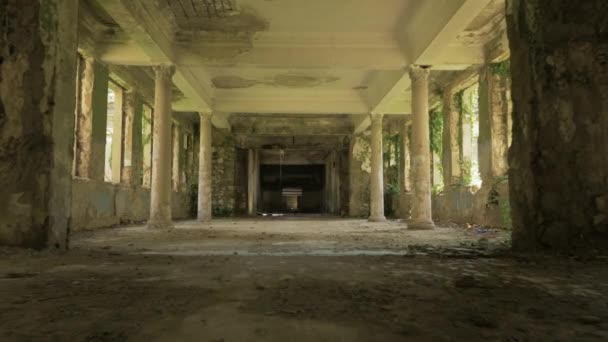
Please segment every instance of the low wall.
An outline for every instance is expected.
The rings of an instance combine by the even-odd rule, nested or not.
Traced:
[[[133,187],[86,179],[74,178],[72,185],[71,231],[109,227],[120,224],[145,221],[149,218],[150,198],[150,190],[142,187]],[[174,192],[172,197],[173,219],[182,219],[190,217],[190,199],[188,193],[182,192],[178,193]]]
[[[478,224],[483,226],[499,228],[511,228],[508,181],[504,180],[492,184],[482,185],[481,189],[474,192],[471,187],[461,186],[454,186],[446,189],[440,194],[433,195],[433,216],[435,220],[452,222],[466,224]]]

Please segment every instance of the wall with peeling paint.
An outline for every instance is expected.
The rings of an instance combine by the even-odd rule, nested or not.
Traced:
[[[72,219],[72,231],[111,227],[116,225],[147,221],[149,217],[150,201],[150,190],[142,187],[133,187],[94,180],[75,178],[72,187],[73,191],[71,211]],[[190,217],[190,195],[185,192],[172,192],[172,213],[174,219],[184,219]]]

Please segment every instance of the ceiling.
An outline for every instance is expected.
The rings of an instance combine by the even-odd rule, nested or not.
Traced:
[[[485,63],[490,43],[504,38],[504,0],[230,0],[82,0],[84,9],[82,19],[83,39],[98,58],[109,64],[145,66],[161,63],[173,63],[178,67],[173,83],[184,95],[173,103],[175,111],[227,113],[365,114],[369,113],[398,114],[410,113],[408,66],[414,64],[433,65],[433,72],[459,70]]]

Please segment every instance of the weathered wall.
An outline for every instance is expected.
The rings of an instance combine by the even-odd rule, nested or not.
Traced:
[[[236,190],[235,186],[236,178],[236,172],[237,152],[236,143],[233,136],[229,132],[225,132],[221,130],[213,129],[213,147],[212,170],[212,208],[214,216],[232,216],[235,212],[235,200]]]
[[[0,5],[0,187],[2,191],[0,198],[0,244],[36,248],[52,247],[67,248],[71,197],[72,148],[75,105],[76,55],[78,4],[77,0],[47,0],[35,1],[1,0]]]
[[[606,206],[608,195],[608,17],[608,2],[604,0],[573,1],[569,0],[510,0],[507,19],[511,53],[513,113],[513,140],[509,155],[509,170],[513,227],[513,248],[520,250],[552,249],[557,250],[571,250],[577,247],[606,246],[605,238],[608,233],[608,214]]]
[[[349,198],[349,216],[354,217],[365,217],[369,216],[370,206],[369,207],[370,191],[371,159],[371,151],[370,136],[371,132],[369,129],[362,133],[353,136],[350,143],[349,184],[350,193]]]
[[[78,178],[74,178],[72,185],[73,192],[71,208],[72,222],[72,231],[110,227],[115,225],[146,221],[149,217],[150,203],[150,189],[109,183],[101,181]],[[174,219],[184,219],[190,217],[190,195],[186,192],[172,192],[172,215]]]
[[[452,222],[464,224],[476,224],[489,227],[500,228],[510,228],[511,225],[509,199],[508,181],[503,179],[487,185],[474,192],[470,187],[460,186],[458,185],[445,188],[443,192],[433,195],[433,217],[435,220]]]

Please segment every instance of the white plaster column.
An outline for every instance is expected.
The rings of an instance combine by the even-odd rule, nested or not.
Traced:
[[[408,229],[432,229],[435,227],[432,220],[431,197],[431,177],[430,168],[431,164],[429,129],[428,88],[429,67],[412,66],[409,71],[411,82],[412,102],[411,100],[413,118],[412,123],[411,162],[413,178],[412,186],[413,194],[411,219],[408,225]]]
[[[172,181],[171,172],[171,137],[172,117],[171,100],[172,78],[175,71],[175,67],[170,65],[159,65],[154,68],[155,72],[155,94],[153,140],[152,174],[151,189],[151,199],[150,218],[148,222],[148,228],[173,228],[172,220],[171,185]]]
[[[207,222],[212,219],[212,137],[211,114],[207,113],[200,113],[200,122],[199,167],[198,200],[198,206],[197,217],[198,221]]]
[[[248,152],[248,198],[247,202],[248,210],[248,215],[253,216],[257,215],[257,209],[259,182],[259,161],[258,154],[257,150],[249,149]]]
[[[369,221],[374,222],[381,222],[386,220],[384,213],[383,175],[383,159],[382,136],[382,132],[383,128],[382,123],[382,114],[371,114],[371,166],[370,189],[370,214]]]

